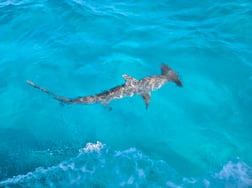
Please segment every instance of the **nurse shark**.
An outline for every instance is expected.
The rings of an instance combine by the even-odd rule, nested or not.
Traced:
[[[62,97],[28,80],[26,82],[33,87],[38,89],[52,96],[57,100],[65,103],[72,104],[89,104],[100,103],[104,105],[108,105],[111,100],[120,99],[126,97],[131,97],[135,95],[141,95],[145,103],[146,109],[148,108],[151,98],[151,92],[156,90],[163,86],[166,82],[174,82],[177,86],[182,87],[182,83],[179,79],[178,74],[174,71],[168,66],[162,63],[161,68],[161,75],[154,75],[145,77],[139,80],[126,74],[121,75],[125,79],[125,83],[121,85],[115,87],[103,92],[94,95],[71,98]]]

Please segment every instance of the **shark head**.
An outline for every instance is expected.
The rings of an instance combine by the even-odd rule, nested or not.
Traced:
[[[168,81],[174,81],[172,82],[176,83],[177,86],[182,87],[183,85],[181,81],[179,79],[178,74],[169,67],[167,65],[163,64],[161,66],[161,74],[164,76],[166,76]]]

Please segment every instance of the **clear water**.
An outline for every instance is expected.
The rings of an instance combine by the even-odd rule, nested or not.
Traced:
[[[252,4],[251,0],[184,1],[152,1],[136,0],[123,1],[43,0],[32,1],[28,0],[0,0],[0,160],[0,187],[224,187],[252,187],[252,57]],[[123,83],[121,75],[125,73],[139,79],[145,76],[160,73],[160,63],[166,63],[179,73],[184,85],[181,89],[170,83],[153,93],[149,109],[145,110],[144,101],[138,96],[111,102],[112,111],[101,105],[64,105],[26,84],[25,80],[29,79],[63,96],[72,97],[97,93]]]

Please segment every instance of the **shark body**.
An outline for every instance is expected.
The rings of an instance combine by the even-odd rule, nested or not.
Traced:
[[[151,96],[151,92],[156,90],[163,86],[167,82],[171,81],[175,83],[182,88],[182,82],[178,79],[178,74],[169,67],[163,64],[161,67],[161,75],[156,75],[145,77],[142,79],[138,80],[128,75],[124,74],[121,76],[125,79],[125,83],[98,94],[94,95],[80,97],[74,98],[70,98],[62,97],[28,80],[26,82],[33,87],[38,89],[52,96],[59,101],[70,104],[89,104],[100,103],[106,105],[112,100],[119,99],[126,97],[131,97],[135,95],[141,95],[144,100],[146,105],[146,110],[150,102]]]

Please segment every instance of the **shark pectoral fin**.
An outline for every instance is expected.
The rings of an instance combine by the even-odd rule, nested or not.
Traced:
[[[144,100],[146,105],[146,109],[148,109],[148,107],[151,97],[149,93],[143,93],[145,94],[141,94],[141,95]]]
[[[137,83],[137,79],[134,78],[126,74],[124,74],[121,76],[125,79],[126,85],[131,85],[135,83],[136,81]]]
[[[109,105],[109,101],[105,101],[101,102],[102,105],[110,111],[112,111],[112,106]]]

